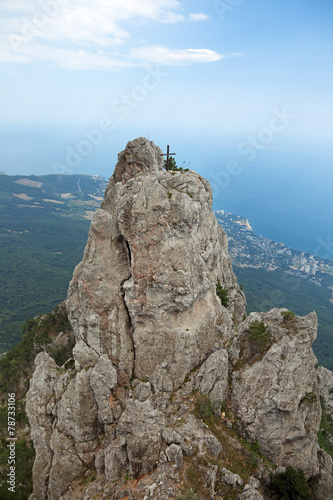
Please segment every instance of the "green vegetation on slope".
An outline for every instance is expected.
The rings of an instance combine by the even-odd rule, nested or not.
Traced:
[[[219,280],[216,285],[216,292],[221,301],[222,305],[227,308],[229,304],[229,301],[228,290],[224,289],[221,284]]]
[[[309,486],[305,479],[304,472],[300,469],[296,470],[292,467],[288,466],[285,472],[277,474],[273,477],[271,486],[273,491],[277,494],[279,499],[286,500],[311,500],[313,497],[310,492]]]
[[[28,421],[25,412],[25,399],[29,386],[29,381],[34,369],[34,360],[36,355],[43,350],[47,351],[55,360],[60,367],[72,356],[72,349],[74,345],[72,329],[69,323],[65,307],[62,305],[52,313],[27,321],[23,327],[23,334],[21,342],[6,354],[0,361],[0,437],[1,441],[0,460],[0,498],[4,500],[11,499],[26,500],[32,492],[32,468],[35,455],[34,449],[27,430]],[[7,403],[8,393],[15,394],[16,405],[15,426],[17,440],[15,444],[15,455],[16,489],[15,494],[9,491],[7,482],[9,449],[8,432],[7,428],[8,422],[8,416]]]
[[[329,454],[330,454],[333,459],[333,420],[330,414],[327,413],[325,403],[323,398],[321,396],[320,401],[321,401],[322,415],[320,427],[318,434],[318,442],[320,447]]]
[[[72,276],[74,268],[81,259],[87,239],[90,222],[87,218],[87,212],[93,212],[98,206],[105,187],[104,181],[86,176],[60,176],[24,177],[2,175],[1,179],[0,192],[0,353],[17,344],[21,338],[20,327],[28,318],[51,311],[58,304],[66,298],[68,284]]]

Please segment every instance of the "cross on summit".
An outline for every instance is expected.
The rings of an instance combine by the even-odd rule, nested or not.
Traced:
[[[169,161],[169,157],[173,155],[176,155],[176,153],[170,153],[169,150],[169,145],[167,145],[167,153],[165,154],[161,154],[161,156],[165,156],[167,157],[166,160],[166,169],[168,172]]]

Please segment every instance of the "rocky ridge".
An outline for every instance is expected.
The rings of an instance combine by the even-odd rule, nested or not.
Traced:
[[[36,357],[35,370],[26,399],[26,408],[36,453],[32,500],[50,499],[99,498],[142,500],[164,500],[194,489],[199,498],[221,498],[232,490],[241,499],[270,498],[267,488],[275,466],[292,466],[303,470],[307,478],[316,477],[315,498],[326,499],[332,485],[332,459],[318,447],[317,438],[321,417],[320,392],[330,402],[333,374],[316,370],[317,361],[311,347],[316,335],[316,315],[311,314],[303,318],[293,317],[285,310],[245,314],[246,300],[233,273],[225,234],[212,213],[212,194],[209,182],[194,172],[164,171],[161,150],[144,138],[129,143],[119,157],[100,208],[93,218],[83,259],[75,270],[69,288],[66,306],[76,341],[73,352],[75,367],[67,363],[60,368],[45,351]],[[246,473],[243,466],[237,471],[228,469],[232,453],[237,450],[235,460],[245,463],[239,439],[245,439],[263,453]],[[217,281],[228,292],[229,303],[223,306],[216,292]]]

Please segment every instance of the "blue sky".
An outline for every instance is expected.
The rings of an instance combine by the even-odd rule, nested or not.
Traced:
[[[245,162],[252,162],[264,151],[296,151],[332,155],[333,104],[332,99],[333,5],[330,1],[288,0],[212,0],[94,0],[2,0],[0,7],[0,149],[0,170],[9,174],[88,173],[110,176],[118,153],[128,141],[138,136],[148,136],[164,149],[168,143],[177,151],[178,163],[191,161],[196,169],[205,162],[213,172],[222,160],[236,157]]]

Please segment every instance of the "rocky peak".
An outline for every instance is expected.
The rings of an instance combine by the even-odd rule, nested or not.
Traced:
[[[245,312],[245,300],[233,273],[227,249],[227,237],[212,215],[212,191],[207,181],[194,172],[167,172],[163,170],[161,150],[145,139],[141,138],[127,144],[126,150],[121,153],[101,207],[93,219],[83,260],[76,269],[69,289],[67,307],[78,344],[75,353],[77,364],[84,367],[87,355],[91,364],[95,355],[106,354],[118,370],[119,380],[128,383],[133,374],[138,378],[149,380],[155,388],[167,387],[171,391],[183,381],[188,372],[204,360],[215,348],[227,323],[240,320]],[[216,295],[216,284],[218,279],[229,292],[230,304],[226,310]],[[224,316],[223,327],[220,319]]]
[[[118,162],[114,170],[113,178],[116,183],[120,182],[124,184],[130,179],[137,176],[156,172],[163,171],[163,165],[164,161],[161,149],[152,142],[142,137],[128,143],[126,149],[118,154]]]
[[[233,272],[225,233],[212,214],[212,191],[208,182],[193,171],[163,171],[161,150],[146,139],[140,138],[129,143],[119,157],[100,208],[93,217],[82,262],[75,269],[68,293],[67,310],[77,343],[73,351],[75,370],[69,363],[60,368],[44,353],[37,355],[26,406],[36,452],[33,500],[51,499],[100,498],[139,500],[166,500],[194,487],[202,499],[219,498],[233,488],[240,498],[262,498],[273,470],[268,458],[280,466],[292,465],[303,469],[308,477],[319,476],[318,500],[324,499],[332,483],[333,462],[323,451],[317,456],[317,435],[320,420],[319,383],[312,343],[316,336],[316,318],[314,314],[300,319],[280,309],[245,316],[246,301]],[[245,437],[268,457],[258,459],[255,470],[248,470],[248,456],[240,444]],[[229,300],[223,305],[215,289],[219,281]],[[323,373],[321,386],[330,387],[331,378]],[[89,484],[80,489],[77,479],[84,475]],[[230,471],[228,466],[241,462],[242,468]]]

